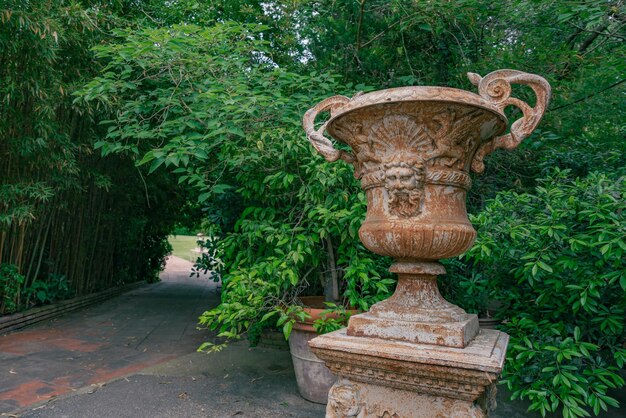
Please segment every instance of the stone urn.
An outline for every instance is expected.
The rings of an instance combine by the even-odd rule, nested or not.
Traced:
[[[468,74],[470,81],[477,86],[479,94],[447,87],[402,87],[356,95],[352,98],[337,96],[326,99],[305,113],[303,124],[309,140],[318,152],[329,161],[343,160],[353,165],[367,198],[367,214],[359,232],[360,239],[367,248],[377,254],[393,257],[395,261],[390,270],[398,274],[397,289],[392,297],[371,307],[368,312],[350,317],[347,335],[462,348],[475,338],[479,330],[478,319],[442,298],[437,287],[437,276],[446,272],[438,260],[459,255],[471,247],[477,235],[466,214],[466,194],[472,185],[470,171],[483,172],[483,158],[498,148],[513,149],[536,128],[549,102],[550,86],[543,77],[513,70],[499,70],[482,77],[472,73]],[[511,95],[511,84],[523,84],[531,87],[537,97],[533,107]],[[509,132],[505,133],[509,124],[503,110],[510,105],[518,107],[524,115],[510,126]],[[329,119],[318,128],[315,124],[317,115],[330,111]],[[336,148],[324,132],[346,146]]]

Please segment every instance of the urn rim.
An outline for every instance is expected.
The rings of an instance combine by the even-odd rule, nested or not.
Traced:
[[[335,121],[343,116],[354,111],[370,107],[388,104],[416,102],[421,103],[433,102],[438,103],[452,103],[458,105],[474,106],[490,112],[500,119],[503,123],[503,131],[508,125],[508,119],[504,113],[491,102],[485,99],[479,95],[465,90],[455,88],[434,86],[411,86],[407,87],[401,87],[379,90],[363,94],[358,94],[343,105],[337,108],[332,110],[330,118],[326,124],[327,128],[332,136],[332,129]]]

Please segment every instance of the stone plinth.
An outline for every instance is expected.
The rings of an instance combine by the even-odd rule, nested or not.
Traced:
[[[418,344],[383,339],[349,336],[344,329],[312,339],[309,344],[313,350],[340,379],[330,390],[326,418],[415,418],[486,417],[489,410],[495,408],[495,383],[501,372],[508,342],[508,334],[493,330],[482,330],[464,349],[427,344]]]

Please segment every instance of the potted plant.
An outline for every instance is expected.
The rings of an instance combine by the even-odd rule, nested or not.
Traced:
[[[288,338],[298,389],[302,397],[312,402],[326,404],[329,389],[335,383],[336,378],[325,365],[310,349],[308,342],[320,334],[331,332],[346,326],[350,316],[360,311],[356,309],[347,309],[343,306],[332,302],[325,302],[324,296],[304,296],[299,298],[302,306],[297,305],[289,307],[277,322],[286,329],[286,338]]]

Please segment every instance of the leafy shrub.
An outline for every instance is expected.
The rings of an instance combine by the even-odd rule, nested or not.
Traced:
[[[172,246],[166,238],[168,236],[162,232],[160,233],[154,232],[144,237],[144,245],[142,255],[144,259],[144,262],[141,266],[140,277],[144,279],[149,283],[153,283],[159,281],[159,273],[165,268],[166,258],[172,251]]]
[[[237,338],[259,322],[273,323],[275,314],[284,318],[285,306],[297,306],[297,295],[321,293],[329,275],[336,274],[340,284],[338,305],[350,305],[365,310],[372,304],[387,297],[393,289],[393,283],[387,271],[388,261],[369,252],[358,241],[358,231],[365,212],[365,198],[353,177],[352,168],[342,163],[328,164],[311,152],[296,123],[290,128],[264,134],[263,149],[257,150],[255,156],[244,149],[236,157],[248,160],[237,176],[239,193],[246,197],[249,205],[238,218],[233,232],[227,234],[222,243],[224,268],[222,298],[222,305],[202,315],[201,323],[217,331],[221,337]],[[286,336],[290,333],[291,322],[286,320],[279,324]],[[264,201],[256,201],[251,197],[265,195]],[[257,147],[257,142],[251,137],[250,146]],[[299,117],[294,115],[292,120],[299,121]]]
[[[486,205],[486,209],[471,219],[479,232],[477,242],[464,258],[486,282],[488,298],[501,304],[500,312],[505,320],[503,328],[511,337],[503,381],[512,392],[512,397],[531,400],[530,409],[544,415],[561,410],[564,417],[588,416],[588,409],[598,414],[600,410],[618,406],[617,401],[606,394],[609,389],[624,387],[624,381],[617,372],[626,362],[626,219],[626,177],[616,175],[610,176],[595,172],[584,178],[573,178],[568,170],[553,170],[547,178],[541,180],[533,193],[502,192]],[[463,296],[456,300],[463,306]],[[463,287],[456,288],[461,295]]]
[[[335,304],[331,302],[326,302],[327,309],[323,311],[319,319],[315,320],[313,326],[315,330],[318,334],[324,334],[338,330],[346,326],[352,313],[343,306]]]
[[[219,282],[223,273],[224,264],[221,258],[222,256],[221,239],[217,236],[208,236],[196,242],[199,246],[203,250],[193,266],[191,276],[199,277],[201,273],[216,282]]]
[[[266,315],[282,313],[285,305],[294,305],[296,296],[302,292],[321,293],[329,277],[342,283],[333,296],[361,309],[389,295],[393,284],[386,269],[388,261],[372,255],[358,241],[358,229],[365,212],[365,197],[354,177],[352,167],[342,163],[329,164],[313,152],[301,128],[302,113],[318,101],[344,90],[353,91],[364,90],[364,86],[340,85],[332,74],[298,74],[273,64],[273,49],[263,38],[261,26],[225,22],[209,27],[179,25],[158,29],[115,31],[120,43],[96,47],[96,53],[106,64],[106,72],[86,85],[76,101],[114,109],[116,117],[103,123],[107,128],[107,137],[96,145],[105,154],[128,154],[149,167],[149,172],[164,168],[177,175],[180,183],[201,192],[197,198],[214,222],[228,231],[220,245],[221,256],[202,258],[196,269],[214,271],[219,266],[210,264],[219,259],[224,263],[222,278],[222,305],[201,316],[201,323],[227,338],[236,338],[263,323],[272,323]],[[178,74],[171,73],[172,65],[176,65]]]
[[[23,275],[19,274],[16,266],[11,264],[0,264],[0,314],[10,313],[14,312],[18,309],[19,303],[21,286],[25,279]]]
[[[52,273],[53,274],[49,274],[48,280],[35,280],[25,291],[27,301],[26,306],[31,302],[37,304],[44,304],[53,303],[54,301],[67,299],[73,296],[74,292],[70,287],[65,275]]]
[[[452,259],[442,260],[447,272],[445,276],[440,276],[438,282],[440,290],[443,296],[449,301],[464,308],[469,313],[476,314],[481,318],[492,317],[498,315],[497,304],[493,295],[495,291],[494,281],[477,268],[471,260],[454,258],[456,259]]]

